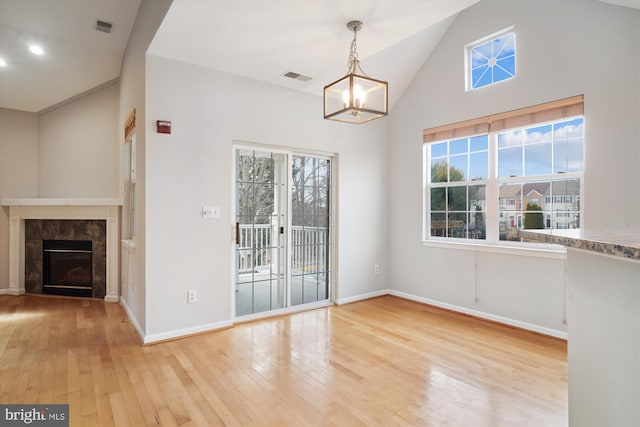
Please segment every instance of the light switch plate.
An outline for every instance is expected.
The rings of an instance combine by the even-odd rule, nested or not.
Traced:
[[[216,219],[220,218],[220,208],[217,206],[203,206],[202,209],[202,218],[205,219]]]

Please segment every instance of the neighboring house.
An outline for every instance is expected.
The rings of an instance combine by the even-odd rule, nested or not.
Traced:
[[[504,185],[500,187],[499,203],[500,207],[500,227],[501,231],[521,228],[523,224],[523,218],[528,204],[537,205],[543,211],[545,228],[565,229],[578,228],[580,224],[579,212],[580,208],[580,189],[577,179],[559,182],[537,182],[513,185]]]

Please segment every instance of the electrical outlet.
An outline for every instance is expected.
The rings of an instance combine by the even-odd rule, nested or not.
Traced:
[[[374,268],[374,274],[377,274],[375,275],[379,274],[380,270],[380,269],[379,265],[375,265]]]
[[[197,291],[195,290],[188,290],[187,295],[187,303],[189,304],[196,303],[197,301]]]

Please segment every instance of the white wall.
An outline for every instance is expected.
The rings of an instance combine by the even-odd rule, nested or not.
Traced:
[[[39,173],[38,157],[39,129],[38,114],[0,108],[0,198],[23,198],[38,197],[39,193],[38,181]]]
[[[392,112],[390,118],[390,241],[391,282],[394,289],[421,298],[560,331],[567,330],[563,323],[564,261],[523,256],[485,253],[478,260],[478,274],[473,253],[422,246],[420,241],[422,232],[422,130],[428,128],[581,94],[585,96],[586,139],[583,225],[592,228],[639,229],[637,185],[640,180],[637,164],[640,159],[640,129],[637,123],[640,110],[640,57],[637,53],[637,42],[640,38],[640,11],[612,6],[594,1],[534,1],[484,0],[460,14]],[[494,86],[471,92],[464,92],[464,46],[468,43],[515,24],[517,43],[517,77]],[[476,282],[480,298],[475,302]]]
[[[118,197],[118,155],[117,122],[119,86],[115,83],[40,115],[40,170],[39,181],[41,198]]]
[[[569,425],[584,427],[613,426],[640,426],[640,262],[568,248],[568,308],[569,324],[568,359],[569,381],[568,387],[569,405]]]
[[[124,162],[124,124],[132,109],[136,110],[137,175],[136,210],[136,245],[133,259],[127,260],[134,265],[127,265],[133,273],[133,280],[128,281],[129,288],[121,289],[122,300],[139,333],[143,336],[146,327],[145,274],[145,181],[144,177],[145,171],[146,101],[146,76],[145,57],[147,49],[170,5],[173,0],[143,0],[141,4],[124,54],[120,78],[120,90],[117,140],[119,141],[120,149],[118,154],[120,166],[118,184],[118,194],[123,197],[124,172],[122,166]],[[123,218],[122,226],[128,226],[130,218]],[[123,235],[129,234],[123,230]]]
[[[118,84],[113,84],[40,114],[0,108],[0,198],[118,197],[117,118]],[[0,290],[8,286],[8,207],[2,207],[0,213]]]
[[[7,109],[0,109],[0,198],[29,198],[38,196],[38,138],[39,134],[38,119],[37,114]],[[0,290],[8,288],[8,207],[0,207]]]
[[[322,119],[322,98],[292,91],[158,57],[147,56],[146,181],[146,276],[147,332],[153,339],[200,327],[213,327],[232,320],[232,257],[231,225],[233,140],[338,153],[338,193],[339,215],[336,222],[339,234],[338,281],[338,298],[345,298],[387,288],[387,195],[386,146],[387,124],[385,119],[358,126],[326,121]],[[203,205],[221,206],[221,219],[204,221],[199,214]],[[172,135],[155,134],[155,120],[172,121]],[[186,305],[187,289],[198,290],[198,304]],[[381,274],[373,275],[373,264],[381,264]]]

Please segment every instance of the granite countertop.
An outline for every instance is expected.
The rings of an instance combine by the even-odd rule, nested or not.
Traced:
[[[601,230],[579,230],[575,229],[567,230],[556,230],[520,230],[520,236],[525,241],[538,242],[558,244],[569,247],[596,252],[604,254],[637,261],[640,261],[640,233],[636,232],[624,232]]]

